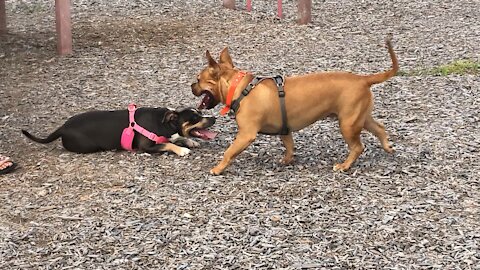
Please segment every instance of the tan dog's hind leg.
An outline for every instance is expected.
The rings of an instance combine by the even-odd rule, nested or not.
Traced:
[[[364,127],[365,129],[373,134],[379,139],[384,150],[388,153],[392,153],[395,151],[394,150],[390,144],[389,145],[388,138],[389,138],[385,130],[384,125],[376,121],[369,114],[366,119]]]
[[[285,148],[286,148],[284,157],[279,162],[285,165],[292,163],[294,159],[294,144],[293,140],[292,133],[290,133],[286,135],[281,135],[280,137],[282,141]]]
[[[352,123],[349,119],[348,121],[340,121],[340,126],[342,134],[347,144],[348,144],[349,152],[347,159],[341,164],[336,164],[333,169],[335,171],[345,171],[349,169],[352,164],[360,155],[363,152],[364,148],[360,138],[360,134],[363,127],[356,123]]]
[[[222,161],[209,172],[214,175],[219,175],[224,171],[227,166],[229,166],[233,159],[251,144],[255,140],[257,135],[257,131],[253,131],[245,129],[244,130],[240,129],[235,140],[233,142],[225,152]]]

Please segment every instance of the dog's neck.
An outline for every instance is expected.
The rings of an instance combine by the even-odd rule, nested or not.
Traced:
[[[241,82],[241,81],[245,79],[249,73],[244,71],[237,71],[234,77],[230,77],[230,80],[225,80],[224,85],[227,86],[226,89],[228,89],[225,96],[225,88],[223,88],[220,92],[221,92],[223,97],[221,98],[223,103],[225,104],[225,107],[221,109],[220,114],[223,115],[227,114],[231,109],[233,107],[231,107],[234,102],[234,97],[239,95],[235,93],[237,92],[241,92],[236,89],[242,89]]]
[[[233,82],[240,71],[238,70],[232,69],[225,72],[226,74],[222,75],[220,79],[220,92],[219,90],[220,95],[221,103],[226,104],[227,102],[227,98],[230,87]],[[252,73],[246,72],[246,74],[238,83],[235,89],[235,93],[242,89],[244,89],[248,83],[253,77]],[[239,95],[235,94],[234,98]]]

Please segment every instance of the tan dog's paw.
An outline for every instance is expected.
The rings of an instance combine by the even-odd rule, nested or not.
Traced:
[[[338,164],[338,163],[334,165],[333,170],[335,171],[339,171],[344,172],[348,170],[349,168],[350,167],[346,165],[342,163],[343,164]]]
[[[388,153],[391,154],[395,152],[395,148],[391,145],[386,145],[388,146],[383,149]]]
[[[387,153],[392,154],[396,151],[395,150],[391,145],[389,148],[384,149]]]
[[[392,145],[393,144],[390,144],[388,140],[389,140],[389,137],[386,138],[386,139],[382,141],[382,148],[383,148],[385,152],[392,154],[395,150]]]
[[[294,158],[292,157],[288,157],[286,156],[282,158],[279,162],[283,165],[288,165],[293,163],[294,162]]]
[[[176,153],[177,155],[182,157],[187,155],[189,154],[191,150],[187,148],[183,147],[180,147],[178,151]]]
[[[217,166],[212,169],[210,171],[211,174],[216,176],[220,175],[223,171],[222,169]]]

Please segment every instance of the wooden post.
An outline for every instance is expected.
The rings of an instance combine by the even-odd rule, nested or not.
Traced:
[[[283,19],[284,18],[283,15],[282,0],[278,0],[277,3],[277,13],[278,17]]]
[[[252,5],[251,0],[247,0],[246,3],[246,8],[249,13],[252,9]]]
[[[6,15],[5,0],[0,0],[0,35],[6,34],[7,30],[6,25]]]
[[[71,23],[70,4],[70,0],[55,0],[56,25],[57,37],[57,50],[59,55],[64,55],[72,53],[72,42]]]
[[[310,0],[298,0],[298,24],[307,24],[311,22],[311,15],[312,1]]]
[[[223,0],[223,5],[225,8],[234,9],[235,9],[235,0]]]

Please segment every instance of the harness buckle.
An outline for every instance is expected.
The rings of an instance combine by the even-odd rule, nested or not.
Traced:
[[[158,136],[153,133],[150,133],[148,136],[149,139],[153,141],[156,141],[157,137]]]
[[[284,86],[284,81],[283,76],[279,75],[276,76],[272,78],[274,79],[274,80],[278,87],[279,86]]]
[[[132,103],[128,105],[128,111],[130,112],[134,112],[136,109],[136,104],[134,103]]]
[[[236,99],[231,105],[230,109],[228,113],[228,114],[232,120],[233,119],[234,119],[236,115],[237,110],[239,106],[239,104]]]

